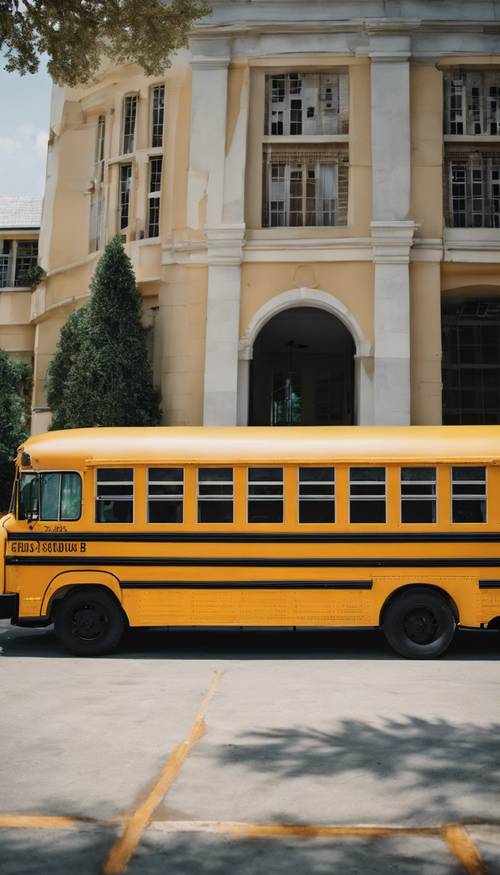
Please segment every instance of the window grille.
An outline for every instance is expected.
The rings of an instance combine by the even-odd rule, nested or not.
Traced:
[[[335,469],[331,467],[312,468],[299,467],[299,523],[335,523]]]
[[[119,203],[119,224],[120,230],[128,227],[129,221],[130,194],[131,190],[132,172],[132,164],[125,164],[120,166],[120,180]]]
[[[0,239],[0,288],[5,288],[11,286],[12,282],[11,278],[12,266],[12,247],[13,241],[6,239]]]
[[[401,523],[435,523],[437,498],[436,491],[436,467],[421,468],[403,467],[401,471]]]
[[[134,476],[132,468],[115,469],[111,468],[97,469],[96,496],[96,522],[119,523],[128,523],[133,521]]]
[[[122,153],[127,154],[134,151],[135,141],[135,135],[137,108],[137,95],[129,95],[124,98],[123,105],[123,132]]]
[[[183,523],[184,472],[182,468],[151,468],[148,472],[148,522],[153,523]]]
[[[472,136],[479,135],[500,135],[500,71],[462,70],[454,70],[446,73],[444,77],[445,93],[445,116],[444,133],[450,135]]]
[[[265,194],[263,209],[263,227],[307,227],[345,225],[347,221],[347,184],[348,162],[347,153],[343,150],[329,148],[320,150],[314,147],[297,150],[289,150],[277,149],[268,145],[264,151]]]
[[[350,468],[350,523],[386,523],[386,469],[382,467],[364,468]]]
[[[234,491],[233,468],[200,468],[198,472],[198,523],[233,523],[233,509]]]
[[[104,187],[105,165],[105,115],[100,115],[98,119],[96,137],[94,171],[94,188],[91,195],[90,210],[90,221],[89,248],[90,252],[97,251],[104,245]]]
[[[483,298],[476,297],[459,301],[455,300],[444,305],[442,315],[443,349],[443,424],[500,424],[500,299],[495,297]]]
[[[165,95],[165,88],[163,84],[152,88],[151,105],[151,147],[163,147],[164,105]]]
[[[14,285],[17,287],[23,287],[29,284],[26,278],[27,272],[37,265],[38,253],[38,245],[37,241],[17,241],[16,249]]]
[[[148,205],[148,221],[147,219],[148,228],[147,237],[159,237],[160,204],[161,190],[162,156],[149,159],[149,182]]]
[[[452,522],[457,523],[486,523],[486,469],[482,467],[452,467]]]
[[[348,133],[348,72],[305,73],[293,72],[284,74],[270,74],[266,76],[266,108],[265,135],[276,136],[336,135]]]
[[[284,494],[283,469],[279,468],[248,468],[248,523],[283,523],[283,498]]]
[[[463,152],[447,151],[445,178],[447,182],[446,203],[446,224],[450,227],[500,228],[500,151],[471,149]]]

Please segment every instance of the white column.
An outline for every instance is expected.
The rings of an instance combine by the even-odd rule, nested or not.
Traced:
[[[239,319],[240,307],[241,261],[244,227],[237,225],[232,228],[227,225],[217,228],[207,229],[208,257],[208,287],[204,387],[204,425],[237,425]]]
[[[238,354],[242,249],[245,231],[244,216],[244,194],[249,88],[248,69],[241,76],[240,104],[229,142],[227,126],[228,74],[231,46],[227,40],[199,38],[191,40],[193,78],[192,93],[192,120],[188,193],[188,225],[199,229],[204,214],[204,228],[207,244],[208,278],[205,356],[203,421],[205,425],[235,425],[238,421]]]
[[[411,169],[409,60],[410,56],[410,37],[374,34],[370,36],[371,82],[372,166],[373,212],[372,230],[374,271],[374,335],[375,341],[373,410],[375,424],[400,425],[410,424],[410,320],[409,257],[415,226],[410,217]]]
[[[190,45],[192,53],[192,107],[190,149],[190,163],[188,177],[188,226],[194,229],[201,228],[203,211],[207,226],[219,226],[223,220],[224,176],[227,115],[227,83],[230,58],[230,47],[227,41],[222,39],[207,40],[193,39]]]

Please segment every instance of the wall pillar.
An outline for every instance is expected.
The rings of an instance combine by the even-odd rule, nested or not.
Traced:
[[[188,224],[193,228],[204,228],[207,247],[208,275],[204,381],[203,425],[236,425],[238,418],[238,358],[242,248],[244,240],[244,190],[249,88],[248,70],[239,71],[239,104],[236,108],[235,121],[228,140],[228,70],[232,46],[226,39],[214,40],[201,37],[191,41],[193,79],[192,90],[192,119],[188,197]]]
[[[410,189],[411,173],[410,150],[410,86],[409,79],[410,37],[373,33],[370,37],[371,77],[372,160],[373,206],[372,236],[374,269],[374,331],[375,347],[374,370],[374,423],[388,425],[405,425],[410,423],[411,392],[410,387],[410,296],[409,255],[416,226],[410,217]]]

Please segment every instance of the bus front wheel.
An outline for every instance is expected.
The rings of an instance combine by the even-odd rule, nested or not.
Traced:
[[[438,657],[445,653],[453,638],[456,627],[456,618],[447,600],[437,592],[421,587],[413,587],[394,597],[385,610],[382,624],[384,633],[388,642],[395,651],[404,657],[421,659]]]
[[[69,593],[57,607],[55,618],[55,633],[65,648],[76,655],[85,656],[98,656],[112,651],[118,644],[124,632],[125,622],[123,612],[113,596],[100,588],[83,587]]]

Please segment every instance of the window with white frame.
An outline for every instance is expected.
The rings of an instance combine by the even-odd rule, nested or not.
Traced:
[[[460,69],[448,71],[444,75],[445,205],[445,218],[447,227],[468,228],[500,228],[500,70],[466,70]]]
[[[105,165],[105,115],[100,115],[97,122],[94,168],[94,177],[91,194],[90,211],[89,252],[98,251],[104,244],[104,187]]]
[[[479,148],[469,152],[448,150],[446,161],[446,179],[448,187],[448,208],[446,222],[449,227],[470,228],[500,228],[500,149],[496,151]]]
[[[27,275],[30,270],[37,265],[38,253],[38,242],[34,240],[19,240],[11,239],[0,239],[0,288],[25,288],[29,286]]]
[[[163,146],[164,107],[165,101],[165,85],[158,85],[151,88],[151,136],[150,138],[151,146],[155,148]]]
[[[273,136],[335,135],[348,133],[348,72],[292,72],[281,74],[270,74],[266,76],[266,113],[265,134]]]
[[[133,152],[135,147],[136,115],[137,117],[137,95],[128,95],[124,97],[123,104],[122,137],[122,154],[127,154]]]
[[[229,467],[212,468],[205,467],[198,469],[198,494],[197,498],[198,508],[198,523],[233,523],[234,485],[233,469]]]
[[[445,97],[445,108],[444,133],[448,135],[468,136],[483,135],[500,135],[500,70],[465,70],[450,70],[444,74]]]
[[[124,164],[119,167],[120,172],[119,181],[119,201],[118,205],[119,219],[119,230],[127,228],[129,224],[130,197],[132,177],[132,164]]]
[[[313,72],[268,73],[265,78],[266,100],[263,146],[263,182],[262,227],[327,227],[347,225],[349,138],[349,80],[347,71],[339,69]]]
[[[346,223],[347,195],[347,154],[338,150],[318,149],[285,150],[266,145],[264,153],[265,180],[263,218],[263,227],[305,227],[332,226]]]
[[[151,238],[159,236],[160,207],[162,164],[162,156],[158,156],[149,158],[149,178],[147,212],[147,236]]]
[[[149,468],[148,473],[148,523],[182,523],[183,519],[184,475],[184,468]]]

